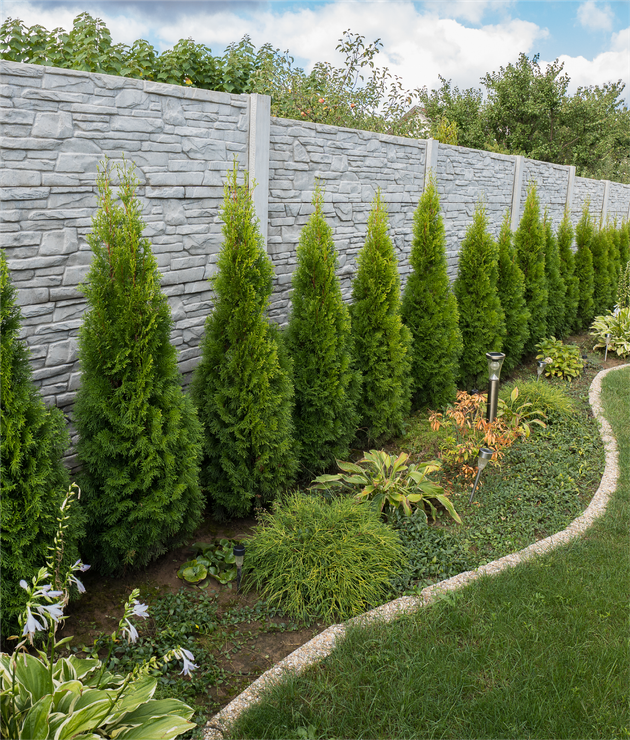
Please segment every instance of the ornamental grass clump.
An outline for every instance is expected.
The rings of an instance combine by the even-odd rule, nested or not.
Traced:
[[[20,579],[34,576],[47,554],[47,547],[55,531],[57,511],[70,480],[61,458],[70,443],[61,410],[46,407],[40,393],[34,385],[26,347],[19,337],[21,314],[16,302],[16,291],[12,284],[4,252],[0,251],[0,295],[1,367],[2,389],[0,405],[0,480],[1,502],[0,557],[1,569],[2,635],[6,636],[17,627],[17,618],[25,603],[25,593],[17,584]],[[67,536],[66,565],[78,558],[76,543],[81,533],[82,518],[76,506],[72,524]]]
[[[365,243],[357,258],[357,271],[352,288],[352,303],[350,308],[355,356],[363,376],[358,410],[361,416],[361,426],[368,439],[386,440],[402,432],[405,417],[409,412],[411,403],[410,394],[411,332],[402,323],[400,312],[400,282],[394,248],[388,233],[387,211],[378,190],[369,217]]]
[[[130,566],[139,568],[189,537],[199,523],[204,505],[197,479],[202,432],[191,400],[183,393],[176,351],[170,341],[172,319],[167,299],[160,289],[161,276],[148,239],[141,237],[144,226],[136,193],[137,181],[130,166],[117,166],[120,203],[114,202],[109,165],[100,166],[97,180],[99,208],[92,221],[94,230],[87,237],[94,259],[82,288],[88,303],[79,337],[81,384],[73,410],[79,436],[77,451],[82,467],[80,479],[89,523],[89,535],[83,547],[100,573],[113,574]]]
[[[247,543],[246,565],[249,584],[257,588],[268,604],[282,609],[289,615],[299,619],[320,618],[328,621],[343,620],[356,616],[382,603],[389,593],[390,582],[405,564],[398,534],[383,522],[377,512],[349,497],[339,497],[328,502],[318,495],[308,495],[298,491],[274,505],[273,511],[262,513],[253,536]]]
[[[297,467],[291,419],[293,396],[289,362],[284,353],[277,330],[269,324],[266,313],[272,289],[273,270],[255,214],[251,186],[247,176],[242,184],[238,183],[236,162],[227,177],[222,211],[224,243],[218,260],[218,272],[212,281],[215,298],[213,311],[206,320],[204,337],[201,344],[201,360],[194,373],[191,390],[204,430],[201,482],[217,517],[247,516],[255,506],[269,503],[293,480]]]

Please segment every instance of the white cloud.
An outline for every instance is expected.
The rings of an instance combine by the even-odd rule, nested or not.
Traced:
[[[606,4],[602,6],[598,5],[596,0],[587,0],[579,6],[577,13],[577,17],[580,24],[585,28],[600,31],[611,31],[613,27],[614,15],[610,5]]]

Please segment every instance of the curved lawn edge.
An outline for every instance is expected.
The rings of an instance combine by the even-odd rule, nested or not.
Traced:
[[[270,684],[279,682],[287,672],[298,673],[332,653],[338,638],[344,635],[348,624],[366,623],[376,619],[386,622],[433,602],[441,594],[458,589],[484,575],[494,575],[533,557],[544,554],[576,538],[586,531],[606,510],[610,497],[616,488],[619,475],[617,444],[609,424],[604,417],[601,402],[602,380],[608,373],[627,368],[630,364],[619,366],[600,371],[592,381],[589,391],[589,400],[594,416],[598,422],[605,451],[605,468],[599,486],[587,508],[563,530],[536,542],[521,550],[486,564],[472,571],[467,571],[423,589],[419,596],[405,596],[383,605],[341,624],[333,625],[300,647],[263,674],[210,720],[205,727],[204,740],[221,740],[231,725],[244,710],[261,698],[263,692]]]

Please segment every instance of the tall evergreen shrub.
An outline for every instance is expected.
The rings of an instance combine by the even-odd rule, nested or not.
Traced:
[[[621,224],[620,231],[619,251],[620,253],[619,260],[620,258],[620,269],[623,270],[625,266],[630,259],[630,221],[626,221]]]
[[[600,223],[600,228],[594,228],[590,246],[593,264],[593,299],[595,316],[605,314],[612,305],[613,291],[613,285],[611,281],[611,274],[609,256],[610,245],[608,232]]]
[[[445,250],[446,242],[435,178],[431,177],[414,213],[413,232],[410,260],[412,270],[404,289],[402,303],[402,319],[411,331],[413,343],[412,358],[412,401],[415,408],[427,405],[438,408],[455,400],[459,356],[462,350],[462,340],[459,324],[457,302],[449,283]]]
[[[621,234],[621,228],[617,228],[617,221],[615,220],[614,224],[607,224],[606,231],[608,237],[609,249],[609,270],[611,286],[611,292],[609,308],[612,308],[616,304],[617,287],[621,270],[620,252]]]
[[[498,294],[505,317],[505,328],[506,332],[502,350],[506,356],[503,364],[502,371],[504,376],[508,374],[519,364],[528,335],[529,312],[525,302],[525,287],[523,274],[518,264],[512,239],[509,212],[505,213],[498,242]]]
[[[475,210],[472,224],[468,228],[460,249],[458,275],[454,284],[454,292],[458,302],[459,322],[463,340],[463,350],[460,360],[459,377],[460,383],[468,388],[479,385],[487,373],[487,363],[486,352],[501,351],[505,334],[505,316],[498,294],[498,246],[489,231],[485,206],[480,202]]]
[[[548,290],[545,269],[545,236],[540,217],[540,210],[535,182],[531,182],[529,186],[524,210],[517,230],[515,234],[515,243],[519,265],[524,274],[525,284],[525,296],[526,304],[530,314],[529,329],[529,336],[524,349],[524,353],[531,353],[535,351],[537,343],[547,335]]]
[[[81,380],[74,411],[79,437],[77,453],[82,464],[81,486],[85,497],[89,526],[86,551],[101,572],[111,574],[129,566],[140,567],[191,535],[202,515],[202,498],[197,480],[201,438],[199,422],[190,399],[183,394],[175,350],[170,341],[172,321],[167,299],[160,290],[160,274],[148,240],[141,235],[144,228],[132,166],[117,167],[120,203],[114,201],[109,166],[100,167],[97,180],[99,209],[92,220],[92,231],[87,238],[94,255],[83,289],[88,306],[80,332],[79,349]]]
[[[378,190],[368,220],[365,244],[357,258],[357,271],[352,288],[351,320],[356,359],[363,376],[358,410],[361,416],[361,425],[370,439],[383,441],[402,432],[403,421],[410,409],[410,380],[412,342],[410,330],[403,325],[400,313],[400,281],[394,248],[388,233],[387,209]]]
[[[323,193],[317,188],[313,197],[314,210],[302,230],[297,250],[297,266],[293,275],[292,308],[286,332],[287,349],[293,361],[295,394],[294,424],[303,470],[311,478],[334,463],[335,459],[347,457],[350,442],[356,434],[359,418],[356,408],[360,386],[360,374],[354,369],[351,347],[351,327],[349,310],[343,302],[339,280],[336,274],[337,256],[330,227],[326,222],[323,212]]]
[[[247,175],[242,185],[237,182],[237,164],[227,176],[222,212],[224,241],[218,262],[218,272],[212,282],[215,295],[215,306],[205,323],[205,333],[201,344],[202,358],[193,376],[192,392],[204,429],[201,482],[213,505],[216,517],[245,516],[257,505],[269,503],[293,481],[297,466],[291,420],[293,393],[289,362],[282,348],[277,329],[269,324],[266,314],[272,287],[273,267],[264,247],[264,242],[255,214],[251,188]]]
[[[1,515],[0,546],[2,617],[1,624],[3,637],[14,634],[18,627],[17,616],[24,610],[27,592],[18,585],[21,578],[29,581],[44,564],[56,531],[56,516],[69,484],[69,476],[61,460],[69,442],[62,413],[56,408],[46,408],[43,399],[34,385],[26,347],[19,338],[21,313],[16,303],[16,292],[11,280],[4,252],[0,251],[0,341],[1,345],[0,446],[0,509]],[[81,529],[81,513],[73,506],[65,541],[65,561],[70,566],[78,557],[76,541]]]
[[[561,273],[561,264],[557,239],[553,232],[551,221],[547,211],[545,213],[543,225],[545,238],[545,270],[548,292],[547,335],[559,338],[563,336],[565,321],[566,285]]]
[[[570,221],[569,212],[566,208],[557,232],[558,249],[560,260],[560,270],[566,289],[563,326],[559,336],[562,337],[567,335],[575,329],[579,299],[579,282],[575,272],[575,258],[572,248],[574,230]]]
[[[575,255],[575,274],[578,280],[579,288],[579,297],[576,321],[576,330],[580,331],[589,327],[595,315],[593,295],[594,285],[594,274],[591,247],[594,231],[593,223],[589,211],[588,202],[584,207],[581,218],[576,227],[576,243],[577,247]]]

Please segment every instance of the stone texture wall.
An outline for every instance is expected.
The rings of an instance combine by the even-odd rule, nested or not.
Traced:
[[[301,229],[314,209],[311,203],[317,182],[324,191],[324,212],[333,232],[335,244],[339,253],[339,272],[344,298],[349,299],[357,252],[363,245],[370,208],[378,186],[388,209],[392,237],[400,262],[401,275],[407,275],[413,212],[423,191],[426,142],[363,131],[272,118],[270,135],[268,251],[273,261],[277,277],[270,315],[281,323],[285,322],[290,308],[289,296],[291,276],[296,264],[296,249]]]
[[[561,217],[568,190],[572,193],[572,221],[576,223],[587,198],[596,217],[606,205],[608,217],[629,217],[630,186],[572,177],[572,168],[424,141],[269,117],[269,99],[264,96],[238,96],[124,78],[6,62],[0,63],[0,121],[2,129],[0,184],[0,232],[23,314],[23,334],[29,346],[36,379],[47,401],[68,408],[80,381],[77,359],[77,337],[85,302],[78,288],[92,259],[86,238],[96,206],[96,167],[104,157],[119,162],[123,154],[136,165],[147,236],[156,255],[174,317],[173,343],[178,347],[181,371],[188,374],[197,363],[205,319],[213,305],[207,279],[214,271],[222,239],[219,212],[225,175],[235,157],[259,184],[253,198],[277,276],[270,314],[278,323],[285,323],[290,307],[290,283],[300,231],[312,210],[311,200],[317,181],[325,190],[325,210],[339,254],[339,269],[344,297],[349,299],[357,252],[363,245],[368,214],[378,186],[390,213],[391,234],[399,257],[402,282],[408,274],[413,215],[430,169],[436,173],[444,218],[450,275],[455,277],[459,247],[480,197],[485,201],[491,228],[496,235],[507,209],[517,224],[529,179],[536,179],[541,203],[549,206],[555,225]]]

